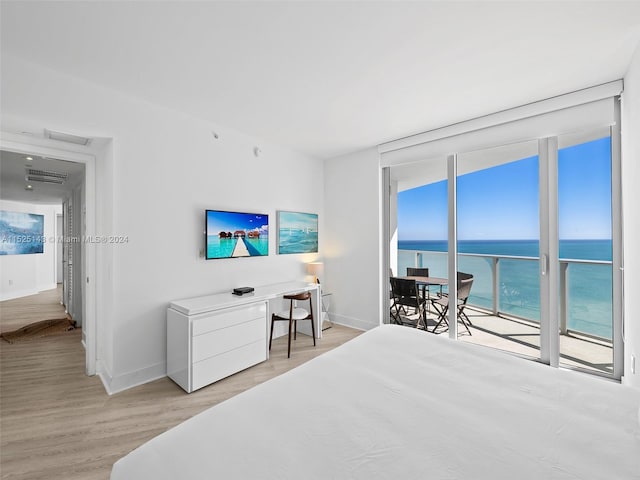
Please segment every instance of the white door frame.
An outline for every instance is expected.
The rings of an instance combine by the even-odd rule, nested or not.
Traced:
[[[559,265],[558,171],[558,137],[548,137],[538,140],[539,176],[539,271],[540,293],[540,361],[553,367],[558,367],[560,359],[559,310],[559,269],[555,266]]]
[[[94,239],[96,233],[96,192],[95,183],[96,155],[88,148],[73,150],[66,150],[67,145],[62,145],[57,141],[23,135],[0,132],[0,149],[23,154],[32,154],[85,164],[85,200],[86,214],[85,235]],[[90,242],[81,242],[82,255],[85,259],[85,269],[81,278],[86,284],[84,289],[85,297],[83,316],[83,325],[85,340],[86,363],[85,367],[87,375],[96,375],[97,350],[96,269],[96,253],[94,244]]]
[[[56,247],[56,264],[55,268],[56,274],[56,284],[63,282],[57,280],[62,277],[64,268],[62,263],[63,259],[62,246],[64,245],[59,241],[62,237],[63,233],[63,225],[64,227],[63,218],[63,214],[56,214],[56,227],[55,231]]]

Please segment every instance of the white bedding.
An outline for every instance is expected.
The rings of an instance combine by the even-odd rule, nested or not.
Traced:
[[[282,375],[219,404],[151,440],[114,464],[111,480],[157,479],[364,479],[557,480],[623,480],[640,479],[640,391],[591,376],[556,369],[474,345],[457,342],[406,327],[386,325],[369,331],[340,347]]]

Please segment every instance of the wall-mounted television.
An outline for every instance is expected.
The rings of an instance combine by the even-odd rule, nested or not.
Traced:
[[[206,210],[206,222],[205,232],[206,238],[205,259],[212,259],[247,257],[268,255],[269,247],[269,218],[267,214],[237,212],[217,210]]]
[[[36,254],[40,254],[44,252],[44,215],[18,212],[4,211],[0,211],[0,255]]]

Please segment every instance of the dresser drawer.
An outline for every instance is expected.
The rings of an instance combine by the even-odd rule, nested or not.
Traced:
[[[266,345],[264,340],[260,340],[255,342],[204,360],[193,364],[192,371],[192,386],[191,391],[196,390],[249,367],[266,360]]]
[[[213,313],[201,314],[192,319],[192,335],[195,336],[234,325],[246,322],[246,321],[259,318],[266,319],[266,305],[263,301],[258,303],[230,309],[223,310]]]
[[[264,316],[260,318],[213,331],[194,337],[192,345],[192,361],[197,362],[260,340],[266,345],[266,322]]]

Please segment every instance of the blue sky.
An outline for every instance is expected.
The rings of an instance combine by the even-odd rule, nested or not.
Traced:
[[[537,239],[539,234],[538,160],[536,156],[460,176],[458,180],[458,237],[463,240]],[[611,237],[611,186],[610,137],[559,150],[558,175],[559,231],[561,239],[602,239]],[[447,238],[447,181],[435,183],[398,193],[398,240],[443,240]]]
[[[279,228],[289,229],[287,228],[308,230],[310,231],[317,232],[318,228],[318,215],[316,214],[301,213],[295,212],[287,212],[283,211],[279,213],[279,219],[280,223]]]
[[[207,230],[210,235],[216,235],[221,231],[229,231],[232,233],[236,230],[242,230],[249,231],[257,228],[266,233],[268,230],[268,216],[262,214],[240,213],[231,212],[209,211],[207,214]]]

